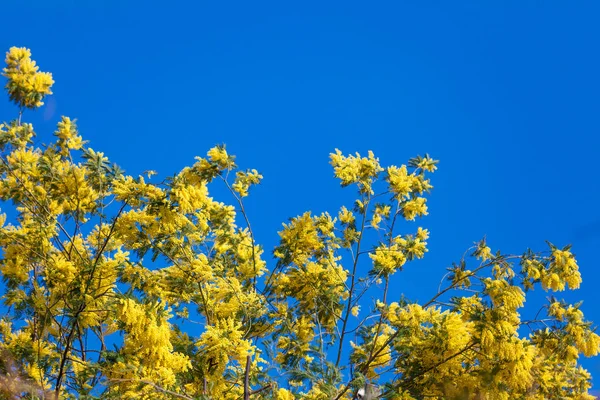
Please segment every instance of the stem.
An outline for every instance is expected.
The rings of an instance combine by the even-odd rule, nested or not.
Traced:
[[[268,384],[264,386],[251,392],[250,394],[257,394],[261,392],[270,388],[271,388],[271,384]]]
[[[249,400],[251,391],[249,385],[250,366],[251,364],[251,357],[249,354],[246,359],[245,373],[244,376],[244,400]]]
[[[376,334],[373,340],[373,345],[370,351],[368,359],[370,359],[376,347],[378,338],[381,333],[381,328],[383,323],[384,313],[381,313],[377,326]],[[393,232],[397,217],[400,211],[399,205],[397,204],[393,219],[389,230],[388,247],[391,247],[393,239]],[[385,284],[383,296],[383,303],[387,305],[387,298],[389,287],[389,278],[387,275],[385,278]]]
[[[240,210],[248,228],[249,233],[252,244],[252,260],[254,272],[253,282],[253,286],[256,291],[256,264],[255,245],[255,241],[254,236],[249,219],[246,212],[242,199],[237,195],[227,180],[227,179],[220,175],[219,175],[238,203],[240,207]]]
[[[57,377],[55,389],[55,393],[56,399],[59,399],[60,391],[64,374],[64,369],[67,359],[68,354],[76,327],[78,326],[77,319],[78,316],[85,307],[85,305],[81,305],[74,317],[73,324],[69,333],[66,339],[65,348],[61,356],[59,371]]]
[[[377,345],[377,340],[379,336],[381,333],[382,324],[383,324],[384,313],[381,313],[380,317],[378,322],[377,329],[375,336],[373,340],[373,345],[371,348],[368,359],[371,359],[371,357]],[[383,297],[383,303],[387,305],[387,297],[389,286],[389,280],[387,276],[385,279],[385,285]]]
[[[357,241],[356,254],[354,260],[351,278],[351,282],[345,316],[343,319],[342,327],[335,366],[339,366],[340,361],[343,347],[344,339],[346,332],[346,327],[351,313],[352,303],[352,297],[355,287],[356,273],[360,251],[360,247],[365,227],[367,216],[367,209],[369,201],[369,197],[364,204],[361,226],[359,237]]]
[[[316,321],[319,333],[319,341],[320,353],[319,355],[321,367],[322,371],[325,371],[325,358],[324,360],[325,354],[324,347],[323,332],[318,313],[315,312],[315,321]]]

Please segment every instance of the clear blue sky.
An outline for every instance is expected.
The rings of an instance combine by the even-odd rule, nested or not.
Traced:
[[[41,111],[24,117],[34,122],[42,140],[48,138],[61,114],[77,118],[82,136],[133,175],[152,168],[163,177],[176,172],[217,143],[225,143],[243,168],[257,168],[265,177],[263,184],[252,191],[247,207],[259,240],[272,249],[282,222],[306,210],[335,212],[349,197],[348,190],[340,190],[328,164],[328,154],[337,147],[346,152],[374,150],[384,164],[403,163],[411,156],[427,152],[441,161],[433,182],[429,216],[421,224],[431,230],[430,252],[424,260],[407,266],[394,290],[422,300],[430,298],[447,266],[485,234],[492,249],[519,254],[528,247],[543,251],[546,239],[560,246],[573,243],[584,280],[581,290],[559,296],[571,301],[583,299],[585,316],[600,323],[598,250],[600,246],[600,187],[598,178],[600,63],[600,3],[591,1],[565,2],[561,1],[445,2],[420,1],[368,2],[243,2],[59,1],[21,1],[3,3],[0,27],[0,51],[16,45],[30,47],[41,68],[55,74],[54,94]],[[5,101],[0,102],[1,119],[11,119],[17,111]],[[600,381],[600,358],[582,362]]]

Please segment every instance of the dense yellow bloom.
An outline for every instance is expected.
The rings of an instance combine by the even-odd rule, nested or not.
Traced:
[[[396,270],[400,269],[406,262],[406,257],[401,246],[395,243],[393,245],[389,246],[383,244],[376,248],[374,253],[369,254],[369,256],[373,261],[373,270],[387,275],[393,274]]]
[[[232,186],[233,190],[237,192],[241,196],[239,197],[244,197],[248,196],[248,190],[251,185],[255,185],[260,183],[262,176],[256,170],[246,171],[247,172],[238,171],[236,174],[236,178],[234,183]]]
[[[201,335],[197,343],[198,348],[205,354],[205,357],[213,359],[217,364],[218,371],[222,374],[230,360],[240,361],[245,360],[247,356],[254,354],[255,350],[254,346],[247,340],[243,338],[244,334],[244,328],[240,322],[236,322],[234,318],[228,318],[224,319],[218,319],[214,325],[210,325],[206,327],[206,331]]]
[[[277,400],[295,400],[295,398],[293,394],[289,391],[287,389],[279,388],[277,394]]]
[[[404,237],[399,236],[393,239],[393,242],[399,246],[402,250],[406,256],[407,260],[411,260],[415,258],[423,258],[425,253],[428,251],[426,239],[427,240],[429,236],[429,232],[419,227],[416,235],[407,235]]]
[[[525,295],[520,287],[511,285],[506,281],[502,279],[496,279],[486,278],[484,281],[486,293],[490,296],[494,306],[498,307],[502,306],[511,310],[515,310],[523,306],[525,299]]]
[[[126,335],[122,353],[136,360],[141,369],[139,379],[147,379],[169,387],[175,383],[177,373],[184,372],[190,367],[190,361],[186,355],[173,351],[170,326],[167,320],[168,314],[165,313],[162,317],[157,317],[156,312],[161,305],[157,304],[146,307],[129,298],[120,302],[117,317],[125,326]],[[115,374],[120,373],[116,369]]]
[[[210,149],[207,154],[209,161],[217,165],[219,169],[223,169],[232,168],[234,164],[233,163],[233,157],[228,154],[224,146],[217,146]]]
[[[281,249],[276,251],[275,255],[280,258],[284,257],[284,252],[286,248],[292,248],[292,251],[287,252],[286,256],[290,257],[290,261],[298,265],[306,264],[310,258],[324,247],[323,243],[320,239],[319,232],[314,220],[309,212],[301,216],[293,219],[288,225],[284,224],[284,229],[278,233],[283,245]]]
[[[154,185],[147,184],[142,176],[137,179],[130,176],[126,177],[121,177],[113,182],[113,192],[117,199],[123,201],[127,201],[130,205],[134,206],[142,204],[142,199],[147,198],[153,200],[158,200],[164,196],[164,191]]]
[[[206,207],[210,204],[211,200],[208,195],[208,190],[207,185],[201,182],[193,185],[180,182],[171,189],[171,199],[178,204],[178,207],[181,212],[187,214]]]
[[[341,223],[346,224],[351,224],[355,221],[355,217],[352,212],[347,209],[346,207],[342,207],[339,213],[338,217]]]
[[[379,172],[383,171],[378,160],[370,150],[367,157],[362,157],[357,152],[355,156],[344,156],[340,150],[336,149],[335,153],[330,154],[331,164],[334,169],[334,173],[337,178],[341,180],[342,186],[347,186],[353,184],[358,184],[360,191],[366,193],[373,194],[372,185],[378,176]]]
[[[426,203],[426,198],[422,197],[417,197],[403,203],[402,209],[405,219],[410,221],[414,220],[417,216],[421,217],[422,216],[428,215]]]
[[[79,136],[75,122],[69,118],[63,116],[61,120],[58,124],[58,127],[55,135],[59,140],[57,144],[61,150],[61,154],[67,155],[69,150],[80,150],[84,144],[81,136]]]
[[[409,198],[409,196],[412,192],[415,179],[415,177],[408,174],[407,168],[404,164],[400,167],[392,166],[387,168],[387,179],[389,186],[391,192],[394,193],[397,200],[401,201]]]
[[[550,272],[550,280],[542,278],[542,283],[545,288],[549,287],[556,291],[561,291],[565,289],[565,285],[572,289],[576,289],[579,288],[581,281],[581,276],[574,256],[570,251],[555,249],[552,253],[551,261],[548,269]]]
[[[8,92],[11,100],[21,107],[33,109],[39,107],[44,104],[42,101],[45,96],[53,93],[50,89],[54,82],[50,73],[44,72],[38,72],[39,68],[35,61],[31,60],[31,52],[25,48],[12,47],[6,54],[5,62],[7,66],[3,69],[3,74],[8,80],[6,86]]]

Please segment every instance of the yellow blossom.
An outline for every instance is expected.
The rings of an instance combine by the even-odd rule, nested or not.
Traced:
[[[44,104],[42,100],[47,95],[52,94],[50,89],[54,82],[50,73],[44,72],[38,72],[39,68],[35,61],[31,60],[31,52],[25,48],[12,47],[6,54],[5,61],[7,65],[3,70],[3,76],[8,79],[6,86],[8,92],[11,100],[21,107],[33,109],[39,107]]]

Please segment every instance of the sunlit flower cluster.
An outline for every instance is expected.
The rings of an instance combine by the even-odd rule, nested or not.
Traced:
[[[31,53],[29,49],[23,48],[12,47],[6,55],[5,61],[6,65],[2,75],[8,79],[6,86],[10,99],[21,107],[32,109],[39,107],[44,104],[42,100],[47,95],[52,94],[50,89],[54,83],[51,73],[43,72],[39,72],[39,68],[31,58]]]
[[[402,297],[397,283],[404,284],[400,271],[420,267],[429,247],[430,232],[413,221],[428,214],[427,197],[432,189],[429,176],[438,168],[436,159],[418,156],[399,166],[383,166],[374,153],[345,155],[337,149],[330,157],[334,175],[343,187],[354,186],[355,196],[333,214],[304,212],[282,225],[272,264],[265,260],[265,249],[256,242],[252,211],[244,201],[263,177],[256,169],[240,170],[224,146],[216,146],[177,173],[159,181],[152,170],[137,176],[127,175],[104,154],[89,147],[71,118],[61,117],[51,143],[35,145],[33,127],[18,117],[0,125],[0,198],[9,211],[0,216],[0,269],[5,316],[0,321],[0,398],[239,399],[274,400],[311,399],[315,400],[350,399],[366,385],[378,385],[387,399],[590,399],[591,375],[579,365],[579,358],[600,353],[600,338],[579,305],[553,298],[530,320],[521,317],[532,289],[537,287],[555,292],[578,288],[583,280],[570,246],[535,253],[530,250],[519,256],[493,252],[484,238],[451,266],[436,292],[423,294],[420,303]],[[40,106],[53,82],[50,74],[39,72],[27,49],[12,48],[7,55],[4,74],[10,99],[19,105],[20,113]],[[224,191],[230,204],[211,197]]]

